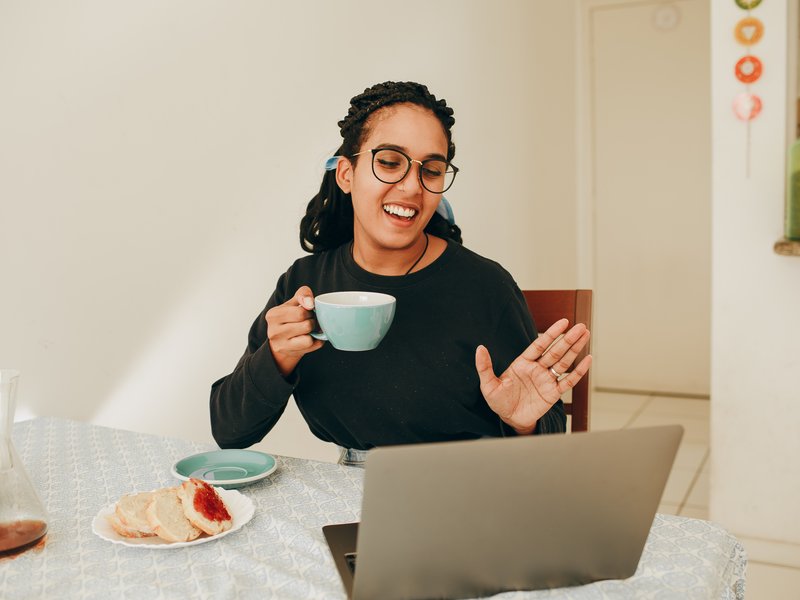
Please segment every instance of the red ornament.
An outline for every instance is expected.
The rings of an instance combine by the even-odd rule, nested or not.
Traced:
[[[754,56],[749,55],[740,59],[735,66],[735,74],[738,80],[747,84],[752,83],[759,79],[762,73],[762,64],[760,60]]]

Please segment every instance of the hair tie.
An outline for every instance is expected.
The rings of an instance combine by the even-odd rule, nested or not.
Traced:
[[[443,194],[438,205],[437,204],[436,212],[446,220],[451,226],[455,226],[455,222],[454,213],[450,204]]]
[[[342,156],[334,156],[327,159],[325,163],[325,170],[329,171],[336,170],[339,160]]]

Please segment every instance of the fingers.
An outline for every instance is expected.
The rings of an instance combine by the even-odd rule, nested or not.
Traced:
[[[557,372],[563,372],[569,369],[575,359],[587,344],[590,337],[590,333],[586,328],[584,324],[579,323],[564,333],[560,339],[554,339],[547,349],[539,355],[538,360],[539,364],[547,368],[554,367]],[[546,332],[541,338],[545,338],[558,323],[557,323]],[[540,345],[544,344],[537,339]]]
[[[288,324],[303,323],[313,318],[312,311],[314,307],[314,295],[311,289],[307,286],[302,286],[295,292],[294,296],[282,304],[271,309],[267,314],[267,321],[270,326],[279,326]],[[307,333],[313,330],[313,323],[306,331],[300,331],[300,333]]]
[[[592,355],[587,355],[571,372],[559,381],[557,383],[559,394],[562,394],[575,386],[588,371],[591,365],[592,359]]]
[[[481,390],[485,396],[491,393],[500,383],[494,372],[490,355],[486,347],[480,344],[476,350],[475,359],[475,363],[479,378]]]
[[[590,335],[588,331],[584,331],[583,335],[570,347],[567,350],[562,357],[558,359],[555,363],[551,365],[552,369],[559,373],[564,373],[568,371],[577,357],[586,345],[588,343]]]
[[[286,302],[285,305],[289,305],[293,304],[304,308],[307,310],[313,310],[314,306],[314,296],[312,290],[307,286],[301,286],[296,292],[293,298]]]
[[[270,309],[265,316],[267,322],[269,343],[274,355],[285,354],[294,355],[299,359],[302,355],[320,348],[325,343],[312,337],[308,334],[316,328],[316,322],[312,312],[314,305],[314,296],[312,290],[307,286],[301,286],[290,299],[283,303]]]
[[[564,318],[555,323],[543,333],[523,352],[522,356],[529,360],[538,360],[547,350],[567,328],[569,324],[568,319]]]
[[[274,323],[268,322],[268,338],[274,350],[282,352],[293,351],[298,351],[310,348],[316,340],[309,335],[316,327],[316,322],[312,317],[298,322]]]

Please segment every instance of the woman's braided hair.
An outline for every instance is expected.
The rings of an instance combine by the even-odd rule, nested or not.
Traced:
[[[409,103],[429,109],[441,121],[448,145],[447,159],[452,160],[455,154],[455,146],[452,141],[451,129],[455,121],[452,110],[443,99],[439,100],[422,84],[411,82],[395,82],[389,81],[374,85],[351,99],[347,116],[338,123],[343,141],[335,155],[350,157],[354,165],[359,157],[353,157],[370,132],[370,116],[381,109],[394,104]],[[343,192],[336,182],[335,171],[326,171],[319,191],[308,203],[305,215],[300,222],[300,244],[305,251],[316,253],[335,248],[353,239],[353,210],[350,195]],[[424,231],[431,234],[461,243],[461,230],[452,224],[435,212]]]

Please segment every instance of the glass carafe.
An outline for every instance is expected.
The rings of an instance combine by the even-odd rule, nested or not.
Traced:
[[[14,419],[16,390],[19,373],[11,370],[0,370],[0,555],[20,552],[32,546],[47,533],[47,518],[43,505],[36,492],[15,449],[12,438],[12,430]]]

